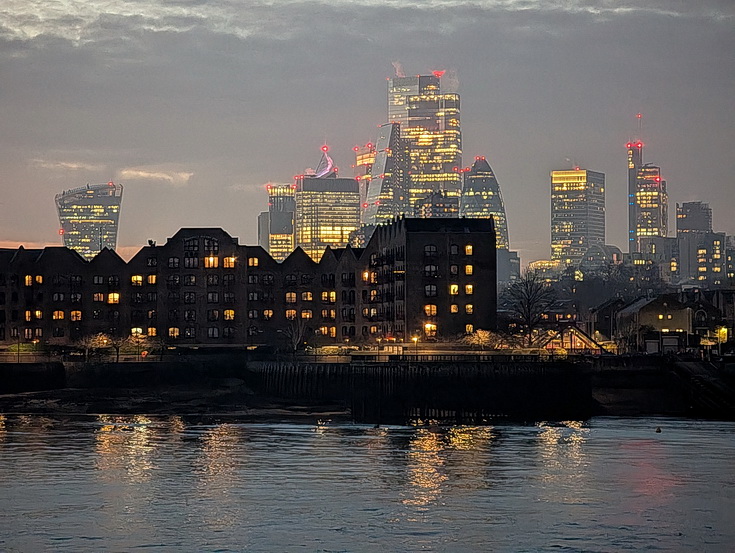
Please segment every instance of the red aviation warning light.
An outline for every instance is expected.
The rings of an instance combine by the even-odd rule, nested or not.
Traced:
[[[432,73],[435,77],[440,78],[444,75],[446,71],[444,70],[436,70],[432,71]]]
[[[642,117],[642,113],[637,113],[636,116],[639,119],[643,118]]]
[[[364,208],[368,208],[369,204],[367,203],[363,203],[362,206]]]
[[[626,144],[626,148],[628,149],[631,149],[633,145],[631,142],[629,142]]]
[[[65,232],[63,228],[62,228],[58,230],[58,234],[60,235],[64,235],[65,233]]]
[[[326,144],[321,147],[321,151],[325,152],[325,153],[329,151],[329,148]]]
[[[661,177],[660,176],[656,176],[654,179],[655,182],[659,182],[661,181]]]
[[[114,187],[114,183],[113,181],[109,181],[107,184],[109,185],[107,186]]]

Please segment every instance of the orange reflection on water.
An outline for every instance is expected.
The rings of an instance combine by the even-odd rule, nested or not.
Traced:
[[[99,415],[97,420],[103,424],[95,433],[96,450],[99,455],[97,463],[97,468],[103,471],[124,471],[132,481],[143,481],[149,479],[149,473],[153,466],[152,456],[156,447],[152,441],[152,421],[144,415],[119,416]]]
[[[409,491],[411,495],[403,500],[404,505],[424,506],[436,500],[441,494],[441,485],[447,478],[443,471],[444,461],[439,454],[445,446],[439,433],[429,429],[419,428],[410,442],[407,462]]]

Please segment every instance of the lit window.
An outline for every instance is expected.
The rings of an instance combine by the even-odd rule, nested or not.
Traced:
[[[424,326],[425,333],[427,337],[435,337],[437,333],[437,325],[433,323],[426,323]]]
[[[467,334],[471,334],[474,332],[474,328],[473,324],[466,324],[465,331]]]
[[[33,284],[33,276],[31,275],[26,275],[24,280],[25,284],[25,286],[32,286]]]
[[[82,320],[82,312],[78,310],[76,310],[70,312],[70,320],[73,321],[77,322]]]
[[[236,258],[234,257],[225,257],[223,260],[223,267],[226,268],[235,268]]]
[[[43,282],[43,276],[41,275],[37,275],[35,278],[36,285],[37,284],[42,284]]]
[[[302,310],[301,314],[301,318],[304,319],[311,319],[313,318],[313,314],[312,310]]]
[[[434,304],[428,304],[424,306],[424,309],[426,316],[436,316],[437,312],[437,306]]]
[[[296,318],[296,310],[294,309],[287,309],[285,313],[287,319],[290,320],[295,320]]]
[[[157,281],[157,277],[156,274],[149,274],[147,277],[147,283],[150,285],[155,285]]]
[[[171,338],[178,338],[180,334],[180,331],[178,327],[169,327],[168,330],[168,336]]]
[[[312,292],[308,291],[304,291],[306,292],[302,292],[302,301],[312,301],[313,297]]]
[[[322,335],[327,335],[328,333],[328,327],[326,326],[323,326],[319,327],[319,334]]]
[[[119,304],[120,298],[120,294],[116,292],[113,292],[108,294],[107,303],[110,304]]]
[[[468,275],[472,275],[473,273],[473,265],[469,264],[465,266],[465,274]]]
[[[43,318],[43,314],[41,310],[36,310],[35,309],[34,314],[35,319],[41,319]]]
[[[466,284],[465,287],[465,294],[468,295],[472,295],[473,293],[474,287],[473,289],[473,284]]]
[[[368,271],[364,271],[362,275],[363,282],[367,282],[369,279],[370,274]]]
[[[215,256],[208,256],[204,258],[204,264],[205,268],[217,268],[218,264],[219,258]]]
[[[466,246],[465,244],[465,255],[473,255],[473,247],[471,244],[467,244]]]
[[[147,333],[148,337],[156,337],[157,335],[157,331],[156,327],[148,327],[147,329]]]
[[[667,317],[668,320],[671,320],[672,319],[672,315],[670,314],[668,314]]]
[[[143,282],[143,276],[141,275],[133,275],[131,278],[131,282],[132,286],[142,286]]]
[[[258,258],[256,257],[251,257],[253,258],[248,258],[248,266],[253,267],[254,267],[258,266],[259,262]]]
[[[235,311],[231,309],[226,309],[223,314],[224,316],[224,320],[231,321],[235,319]]]
[[[268,320],[272,318],[273,316],[273,310],[271,309],[266,309],[264,310],[263,311],[263,318],[264,320]]]
[[[473,304],[466,304],[465,309],[466,314],[473,314],[474,312],[474,308]]]
[[[451,304],[450,307],[450,313],[457,313],[459,312],[459,308],[457,304]]]
[[[55,320],[63,320],[65,317],[64,311],[53,311],[52,315],[52,319]]]
[[[450,284],[449,289],[450,296],[451,295],[458,295],[459,293],[459,285],[457,284]]]
[[[296,299],[297,297],[295,292],[287,292],[285,296],[285,299],[286,303],[296,303]]]
[[[659,320],[661,320],[665,317],[664,316],[663,314],[659,314],[658,317]]]
[[[28,310],[26,310],[25,313],[25,320],[28,322],[32,321],[32,311]]]

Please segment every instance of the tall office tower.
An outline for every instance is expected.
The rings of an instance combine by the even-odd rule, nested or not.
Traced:
[[[666,181],[662,179],[660,167],[645,163],[638,171],[636,190],[634,201],[636,214],[634,233],[637,252],[640,247],[640,237],[657,236],[666,237],[668,233],[668,198],[666,190]]]
[[[123,185],[109,182],[104,184],[88,185],[65,191],[60,194],[56,195],[55,199],[60,225],[59,233],[62,237],[65,246],[76,251],[88,260],[92,258],[104,248],[116,249],[120,208],[122,199]]]
[[[712,233],[712,210],[708,203],[697,201],[695,202],[685,202],[676,206],[676,221],[677,237],[681,237],[684,233],[695,232]]]
[[[460,206],[460,216],[471,218],[484,218],[493,217],[497,237],[496,246],[497,250],[509,250],[509,240],[506,214],[499,184],[486,158],[477,156],[470,170],[464,173],[464,182]]]
[[[296,177],[295,208],[296,244],[316,261],[320,259],[326,247],[343,247],[348,245],[350,234],[358,229],[360,220],[359,187],[358,182],[353,178],[339,178],[332,160],[328,154],[328,147],[322,146],[322,158],[316,170]]]
[[[643,144],[640,140],[628,142],[626,145],[628,161],[628,219],[629,223],[628,228],[628,252],[632,253],[640,251],[640,246],[636,232],[638,216],[636,197],[638,182],[638,174],[643,164]]]
[[[359,185],[360,199],[361,204],[366,203],[367,191],[371,177],[371,171],[377,155],[375,146],[371,141],[362,146],[356,146],[352,149],[355,153],[354,176]]]
[[[295,184],[267,184],[266,188],[269,196],[268,211],[260,214],[258,220],[258,244],[268,251],[275,260],[282,261],[293,251],[295,244],[294,220],[295,212]]]
[[[408,98],[412,96],[419,96],[433,94],[439,94],[441,72],[437,72],[433,75],[429,76],[395,77],[388,80],[388,106],[387,110],[388,122],[401,124],[405,128],[409,120],[408,107]]]
[[[552,260],[559,261],[567,265],[579,263],[591,246],[605,246],[605,196],[604,191],[605,177],[603,173],[576,168],[572,170],[551,171],[551,238]]]
[[[411,214],[415,211],[416,201],[434,192],[443,192],[451,196],[459,196],[461,189],[461,158],[460,99],[458,94],[442,94],[440,87],[440,79],[444,72],[436,70],[432,76],[400,77],[388,80],[388,120],[401,124],[401,137],[406,140],[409,154],[408,187],[408,202],[405,213]]]
[[[408,154],[405,143],[401,138],[401,126],[397,123],[388,123],[380,126],[378,138],[375,148],[376,154],[372,166],[365,197],[362,201],[361,220],[364,225],[375,225],[389,222],[395,217],[406,212],[406,186]]]

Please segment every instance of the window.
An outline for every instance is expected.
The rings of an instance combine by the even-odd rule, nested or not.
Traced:
[[[186,338],[195,338],[196,336],[196,328],[194,327],[185,327],[184,332],[185,339]]]
[[[450,254],[455,255],[456,255],[460,252],[459,251],[458,245],[454,244],[453,243],[450,247]]]
[[[64,335],[64,329],[59,327],[55,327],[52,332],[52,336],[55,337],[63,337]]]
[[[274,281],[274,275],[272,274],[264,274],[262,280],[264,285],[273,285]]]
[[[474,290],[473,284],[466,284],[465,287],[465,294],[468,295],[472,295]]]
[[[116,287],[120,285],[120,280],[119,276],[115,275],[113,275],[108,277],[108,285],[112,287]]]
[[[450,284],[449,287],[449,294],[452,295],[458,295],[459,293],[459,285],[457,284]]]
[[[63,320],[65,317],[64,311],[56,310],[58,311],[53,311],[52,315],[52,319],[55,320]]]
[[[171,338],[178,338],[180,334],[180,331],[178,327],[169,327],[168,330],[168,336]]]
[[[147,333],[148,337],[156,337],[157,335],[157,331],[156,327],[148,327],[147,329]]]
[[[296,303],[296,293],[294,292],[287,292],[285,295],[285,302],[288,303]]]
[[[471,334],[474,332],[474,328],[473,324],[466,324],[465,331],[467,334]]]
[[[250,257],[252,258],[248,258],[248,266],[251,267],[257,267],[259,264],[259,259],[256,257]]]
[[[237,259],[234,256],[230,257],[225,257],[223,260],[223,267],[226,268],[235,268],[236,260]]]
[[[64,301],[65,297],[65,294],[63,293],[54,293],[53,296],[53,301],[55,301],[59,302]]]
[[[313,297],[312,292],[308,291],[305,291],[304,293],[303,291],[301,297],[302,301],[312,301]]]
[[[474,312],[474,308],[473,304],[466,304],[465,306],[465,310],[466,314],[473,314]]]
[[[149,274],[147,277],[147,283],[150,285],[155,285],[157,281],[157,275],[155,274]]]
[[[219,310],[215,309],[211,310],[208,310],[207,316],[207,320],[211,322],[218,321],[219,319],[220,314]]]
[[[231,321],[235,319],[235,311],[232,309],[225,309],[223,313],[224,320],[229,321]]]
[[[184,313],[184,320],[188,322],[192,322],[196,321],[196,311],[194,310],[186,310]]]
[[[186,286],[192,286],[196,285],[196,275],[190,274],[186,274],[188,275],[184,275],[184,280],[183,284]]]
[[[93,301],[96,302],[104,302],[105,300],[105,295],[102,293],[94,293],[93,296]]]
[[[150,267],[156,267],[157,265],[157,258],[155,257],[148,257],[147,260],[147,266]]]
[[[35,278],[35,283],[38,284],[42,284],[43,282],[43,276],[41,275],[36,275]]]
[[[150,320],[156,320],[157,318],[157,314],[156,310],[148,310],[147,314],[147,318]]]
[[[286,309],[285,315],[288,320],[295,320],[296,318],[296,310],[294,309],[288,309],[287,311]]]
[[[301,318],[304,319],[311,319],[313,318],[313,314],[312,310],[302,310],[301,313]]]
[[[458,265],[450,265],[450,274],[453,275],[458,275]]]
[[[102,314],[101,310],[97,309],[98,310],[93,310],[93,314],[92,317],[94,320],[98,320],[101,318],[101,314]]]
[[[94,275],[93,278],[93,284],[96,285],[102,285],[104,282],[104,277],[101,275]]]
[[[33,284],[33,276],[31,275],[26,275],[24,279],[25,286],[32,286]]]
[[[271,309],[266,309],[264,310],[263,311],[263,318],[264,320],[268,320],[272,318],[273,316],[273,310]]]
[[[225,327],[223,330],[223,337],[227,338],[231,338],[235,336],[235,329],[232,327]]]
[[[427,317],[428,316],[436,316],[437,312],[437,306],[434,304],[428,304],[424,306],[424,311]]]
[[[82,319],[82,312],[78,310],[75,310],[70,312],[70,320],[76,322],[81,321]]]
[[[113,292],[108,294],[107,301],[108,304],[119,304],[120,300],[120,294],[116,292]]]
[[[231,304],[235,302],[235,294],[231,292],[225,292],[223,295],[223,303],[227,304]]]
[[[192,304],[196,302],[196,294],[193,292],[188,292],[184,293],[184,303],[187,304]]]
[[[259,292],[255,291],[256,292],[249,292],[248,295],[248,300],[251,301],[258,301],[260,298]]]
[[[208,292],[207,295],[207,302],[210,303],[218,303],[219,301],[219,293],[217,292]]]
[[[81,297],[82,297],[81,293],[71,293],[70,296],[70,301],[73,303],[77,303],[81,302]]]
[[[171,286],[179,286],[180,284],[180,275],[170,275],[167,280],[168,285]]]
[[[197,268],[199,259],[198,257],[190,256],[186,256],[184,260],[184,267],[187,268]]]
[[[431,245],[425,245],[424,250],[424,255],[427,257],[433,257],[437,255],[437,247],[434,245],[429,244]]]
[[[143,282],[143,276],[141,275],[133,275],[131,278],[131,282],[132,286],[142,286]]]
[[[292,274],[287,274],[285,278],[285,282],[286,286],[292,286],[296,285],[297,281],[297,279],[296,275]]]
[[[169,292],[168,295],[168,300],[173,303],[178,303],[180,300],[180,294],[177,292]]]
[[[437,286],[432,284],[431,285],[427,285],[423,288],[425,288],[425,296],[428,297],[436,297],[437,295]]]
[[[224,287],[225,286],[229,286],[235,283],[235,275],[231,274],[225,274],[222,279]]]
[[[174,321],[178,320],[178,310],[174,309],[172,309],[168,311],[168,319]]]
[[[249,274],[248,277],[248,283],[251,284],[258,284],[258,275],[254,274]]]
[[[147,301],[152,302],[156,302],[157,300],[157,292],[149,292],[147,295]]]
[[[205,251],[209,256],[218,254],[219,250],[219,242],[217,239],[210,237],[203,237],[203,246]]]
[[[215,286],[219,285],[219,275],[217,274],[207,274],[206,279],[207,285],[210,286]]]
[[[429,264],[424,266],[424,276],[427,277],[436,277],[438,269],[437,265]]]
[[[465,266],[465,274],[468,275],[472,275],[473,273],[473,265],[469,264]]]
[[[450,313],[458,313],[459,311],[459,306],[456,304],[451,304],[450,307]]]
[[[437,333],[437,325],[433,323],[426,323],[424,326],[424,330],[427,337],[435,337]]]
[[[467,244],[466,246],[465,244],[465,255],[471,256],[472,254],[473,256],[473,247],[471,244]]]
[[[199,242],[198,238],[189,238],[184,240],[184,250],[186,251],[193,252],[197,252],[199,249]]]
[[[168,267],[171,268],[179,268],[180,264],[180,260],[179,257],[169,257],[168,260]]]
[[[204,267],[207,268],[218,268],[219,258],[215,256],[208,256],[204,258]]]

